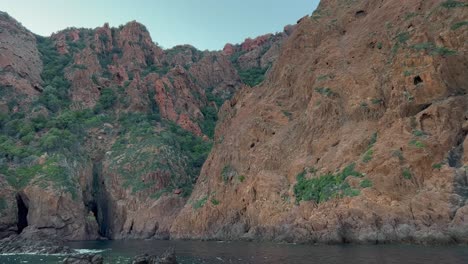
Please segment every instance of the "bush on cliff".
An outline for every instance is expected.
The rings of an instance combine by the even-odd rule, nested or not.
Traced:
[[[334,198],[341,198],[347,196],[355,196],[360,194],[359,190],[351,188],[345,180],[348,176],[359,177],[363,177],[360,173],[354,170],[355,164],[353,163],[343,169],[341,173],[334,174],[330,173],[309,179],[305,178],[309,171],[305,170],[297,175],[297,182],[294,188],[297,204],[301,201],[312,201],[319,203],[327,201]],[[315,172],[313,172],[314,176]]]

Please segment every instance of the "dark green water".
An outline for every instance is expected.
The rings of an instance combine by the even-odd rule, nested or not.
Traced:
[[[99,253],[104,256],[106,263],[128,263],[132,256],[143,253],[159,254],[169,247],[174,247],[180,264],[198,263],[217,264],[228,263],[245,264],[249,263],[272,264],[307,264],[311,263],[332,264],[375,264],[400,264],[404,263],[421,264],[441,264],[445,263],[468,264],[468,246],[432,246],[392,245],[361,246],[355,245],[333,246],[324,246],[263,243],[233,242],[211,242],[189,241],[89,241],[85,242],[74,242],[69,244],[72,248],[81,249],[104,250]],[[0,263],[61,263],[63,256],[13,255],[8,256],[0,256]]]

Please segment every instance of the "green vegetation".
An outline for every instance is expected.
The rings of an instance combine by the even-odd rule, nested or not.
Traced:
[[[60,55],[56,50],[52,39],[36,36],[37,43],[37,47],[40,53],[43,64],[43,71],[41,76],[44,81],[44,90],[37,101],[47,107],[50,111],[55,112],[67,107],[70,102],[68,92],[70,85],[64,76],[64,70],[70,63],[72,59],[72,54]]]
[[[419,137],[423,137],[427,135],[424,131],[418,130],[413,130],[413,132],[412,132],[414,136]]]
[[[236,169],[229,165],[225,165],[222,170],[221,175],[222,178],[224,183],[226,184],[227,183],[234,177],[238,175]]]
[[[204,197],[198,200],[194,201],[192,205],[193,209],[198,209],[203,207],[206,203],[208,199],[208,196],[204,196]]]
[[[200,127],[203,133],[212,139],[214,136],[215,129],[217,120],[218,120],[218,116],[217,115],[218,111],[216,107],[209,105],[207,105],[201,109],[202,112],[204,117],[203,121],[200,123]]]
[[[412,177],[413,177],[411,172],[409,168],[404,168],[402,174],[403,177],[408,180],[412,179]]]
[[[373,184],[371,180],[369,179],[365,179],[360,182],[360,187],[363,188],[369,188],[373,186]]]
[[[241,183],[245,181],[245,176],[244,175],[240,175],[239,178],[239,180]]]
[[[110,157],[111,163],[109,168],[119,173],[124,178],[124,186],[130,187],[134,193],[146,190],[155,184],[154,182],[146,182],[142,181],[142,176],[157,172],[168,175],[170,179],[169,185],[165,188],[182,188],[184,196],[190,194],[197,177],[204,162],[211,148],[211,143],[204,140],[184,130],[174,123],[160,120],[159,114],[145,114],[129,113],[118,118],[121,125],[119,133],[119,137],[112,147],[112,153]],[[161,125],[163,130],[156,133],[157,122]],[[182,167],[182,163],[187,166]]]
[[[404,91],[403,94],[407,101],[410,102],[414,101],[414,96],[410,93],[408,91]]]
[[[397,35],[397,39],[399,43],[404,44],[410,39],[410,34],[408,32],[404,32],[402,33],[401,33]]]
[[[464,26],[468,26],[468,21],[460,21],[462,22],[458,22],[452,25],[451,28],[452,30],[456,30]]]
[[[319,87],[314,90],[318,93],[327,97],[331,97],[336,95],[330,88],[324,87]]]
[[[373,152],[373,150],[372,149],[368,149],[365,153],[362,159],[363,162],[366,163],[367,163],[372,160]]]
[[[423,51],[427,52],[432,55],[448,56],[457,54],[457,52],[453,50],[451,50],[445,47],[439,47],[434,44],[430,42],[424,42],[426,43],[422,43],[416,44],[411,46],[411,48],[417,51]]]
[[[407,70],[404,71],[404,76],[407,77],[411,76],[412,74],[412,72]]]
[[[374,132],[372,135],[368,145],[368,148],[364,154],[362,160],[365,163],[367,163],[372,160],[374,152],[373,149],[372,149],[376,142],[377,142],[378,134],[377,132]]]
[[[352,189],[347,182],[344,182],[348,176],[357,177],[362,177],[362,174],[354,170],[355,164],[353,163],[348,166],[340,173],[334,174],[330,173],[309,179],[305,177],[308,172],[315,174],[317,172],[305,170],[297,175],[297,182],[294,188],[294,193],[296,197],[296,202],[305,201],[314,201],[318,203],[324,202],[334,198],[341,198],[347,196],[356,196],[360,194],[360,191],[356,189]]]
[[[251,68],[244,70],[237,69],[240,77],[242,81],[243,82],[251,87],[253,87],[259,84],[264,81],[265,74],[268,69],[268,67],[264,68],[257,67]]]
[[[215,199],[216,198],[211,198],[211,200],[210,200],[213,205],[215,205],[215,206],[220,204],[219,200]]]
[[[423,142],[416,140],[414,140],[414,139],[410,141],[409,144],[411,146],[413,146],[419,148],[425,148],[426,146]]]
[[[142,72],[143,77],[145,77],[149,74],[152,73],[156,73],[160,75],[160,76],[165,75],[169,72],[170,68],[169,65],[164,65],[160,67],[159,67],[155,65],[152,65],[148,67]]]
[[[321,82],[320,81],[330,80],[334,78],[335,76],[332,74],[327,74],[323,75],[319,75],[321,76],[317,77],[317,81]]]
[[[112,88],[105,88],[101,90],[101,96],[100,96],[96,106],[97,111],[98,113],[100,109],[107,110],[113,107],[115,103],[117,100],[117,96],[115,92]]]
[[[378,134],[377,132],[374,132],[371,137],[369,144],[369,148],[373,147],[376,142],[377,142]]]
[[[442,168],[443,164],[441,163],[436,163],[432,165],[432,168],[435,169],[439,169],[440,170]]]
[[[404,158],[403,154],[401,150],[396,150],[392,152],[392,156],[395,157],[396,157],[401,161],[405,160],[404,159]]]
[[[413,12],[409,12],[405,14],[405,20],[409,20],[417,16],[418,16],[418,14]]]
[[[5,198],[4,197],[0,197],[0,213],[4,210],[8,208],[8,205]]]
[[[377,105],[383,103],[383,99],[379,98],[372,98],[371,100],[372,104]]]
[[[467,7],[468,5],[468,3],[465,3],[453,0],[448,0],[442,3],[441,2],[441,6],[448,9],[452,8],[463,7]]]
[[[378,42],[377,45],[377,47],[379,50],[383,48],[383,46],[382,42]]]

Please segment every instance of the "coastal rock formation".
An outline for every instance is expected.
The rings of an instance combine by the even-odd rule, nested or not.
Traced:
[[[274,240],[291,242],[364,243],[396,242],[435,243],[468,242],[468,172],[467,22],[466,3],[452,0],[366,1],[323,0],[312,15],[301,18],[296,25],[286,26],[283,32],[247,39],[241,44],[227,44],[222,51],[201,51],[187,44],[164,50],[154,43],[145,27],[134,21],[116,28],[106,25],[93,29],[69,28],[47,37],[35,36],[4,12],[0,13],[0,180],[0,238],[22,241],[34,230],[66,240],[109,239],[149,239],[153,238]]]
[[[0,155],[0,238],[19,235],[27,228],[37,228],[48,234],[68,240],[85,240],[103,237],[114,239],[133,238],[169,238],[172,223],[185,204],[211,146],[219,106],[245,85],[254,85],[263,80],[265,71],[249,73],[250,68],[240,67],[236,60],[220,51],[200,51],[189,45],[183,45],[164,50],[154,43],[145,27],[133,21],[114,29],[107,24],[95,29],[69,28],[47,37],[36,36],[5,13],[0,13],[1,47],[0,62]],[[260,57],[250,56],[250,60],[261,61],[263,55],[258,50],[269,50],[277,40],[273,35],[263,41],[250,45],[249,50]],[[243,44],[233,46],[237,52]]]
[[[347,242],[370,243],[402,241],[426,243],[437,242],[467,242],[466,211],[467,194],[466,147],[468,108],[467,85],[467,28],[460,25],[467,20],[466,5],[455,1],[351,1],[328,0],[322,1],[312,16],[301,19],[293,33],[281,48],[281,52],[266,81],[254,89],[245,88],[221,108],[213,149],[203,167],[191,197],[171,228],[171,237],[207,239],[251,239],[338,243]]]

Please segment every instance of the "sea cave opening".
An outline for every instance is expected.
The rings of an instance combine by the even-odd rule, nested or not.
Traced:
[[[17,212],[17,220],[18,218],[17,227],[17,233],[19,234],[28,226],[28,222],[27,218],[29,209],[27,203],[25,203],[24,199],[21,194],[17,194],[16,196],[17,206],[18,211]]]

